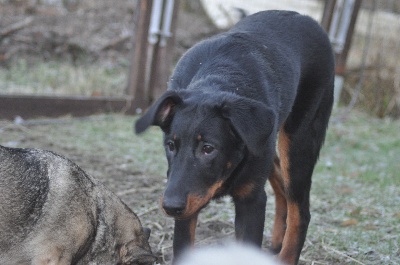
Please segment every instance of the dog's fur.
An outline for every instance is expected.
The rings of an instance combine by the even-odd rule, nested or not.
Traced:
[[[143,229],[138,218],[118,197],[108,190],[100,183],[88,175],[75,164],[64,158],[51,152],[32,149],[20,149],[8,148],[0,146],[0,264],[5,265],[25,264],[42,265],[99,264],[123,264],[127,265],[142,264],[153,264],[155,258],[152,254],[148,242],[149,230]]]
[[[169,83],[168,89],[136,123],[136,132],[141,133],[151,125],[160,126],[163,131],[168,163],[168,183],[162,199],[162,207],[168,215],[175,217],[174,255],[178,256],[186,246],[193,243],[198,212],[213,198],[227,194],[233,197],[236,212],[235,227],[237,239],[260,246],[263,238],[266,200],[264,185],[268,178],[276,195],[276,213],[272,239],[272,248],[285,263],[292,264],[297,263],[303,246],[310,218],[309,205],[309,195],[313,170],[323,143],[333,101],[334,71],[334,59],[329,39],[321,27],[311,18],[287,11],[264,11],[244,18],[229,31],[206,40],[191,48],[179,61]],[[278,154],[276,154],[276,143],[278,139]]]

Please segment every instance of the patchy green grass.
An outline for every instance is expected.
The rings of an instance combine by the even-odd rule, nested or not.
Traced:
[[[316,168],[313,180],[312,198],[311,203],[313,216],[308,237],[308,243],[312,246],[318,245],[323,255],[335,257],[338,261],[353,264],[400,264],[400,159],[400,122],[391,120],[378,120],[359,113],[353,113],[345,123],[333,123],[330,127],[325,146],[322,150],[320,160]],[[303,255],[307,259],[307,250]]]
[[[315,170],[311,195],[311,211],[312,217],[307,238],[301,257],[301,264],[400,264],[400,129],[400,121],[375,119],[357,112],[352,112],[348,119],[341,123],[332,122],[329,129],[326,142]],[[130,174],[137,172],[154,177],[154,185],[159,185],[150,202],[151,207],[157,207],[157,200],[164,185],[166,166],[160,129],[154,128],[139,136],[134,135],[132,126],[136,118],[122,115],[91,116],[87,119],[65,119],[65,123],[58,123],[24,127],[6,122],[0,122],[0,145],[38,147],[58,151],[73,159],[79,157],[78,164],[87,163],[82,167],[95,171],[95,176],[108,167],[110,171],[123,169]],[[199,218],[199,233],[203,233],[203,238],[199,237],[197,244],[209,244],[221,237],[233,237],[233,224],[234,214],[231,202],[227,197],[214,202],[202,212]],[[170,253],[172,230],[169,225],[164,225],[165,217],[152,215],[153,220],[161,224],[152,228],[154,234],[163,238],[154,244],[164,253]],[[273,203],[274,197],[268,185],[267,190],[269,195],[265,233],[268,245],[274,210]],[[81,161],[86,157],[90,157],[95,160]],[[149,216],[143,218],[145,222]]]
[[[45,62],[40,60],[28,61],[24,59],[20,59],[12,64],[9,69],[4,68],[0,68],[0,93],[13,94],[40,94],[63,95],[97,95],[108,96],[123,95],[126,86],[127,66],[117,64],[101,65],[98,63],[89,63],[74,65],[70,62],[52,61]]]
[[[70,150],[89,155],[97,155],[102,156],[105,160],[114,161],[120,157],[130,163],[130,168],[149,174],[158,175],[164,175],[166,171],[164,152],[162,142],[161,134],[157,128],[152,128],[142,135],[136,136],[133,131],[134,117],[119,115],[102,115],[85,118],[67,118],[60,120],[44,120],[44,124],[39,120],[32,120],[29,126],[25,127],[11,124],[8,122],[2,122],[8,125],[14,133],[6,133],[10,131],[6,129],[2,132],[0,122],[0,144],[11,146],[26,147],[32,147],[50,149]]]

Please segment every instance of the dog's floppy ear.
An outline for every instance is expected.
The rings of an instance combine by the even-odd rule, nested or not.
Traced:
[[[181,103],[182,99],[176,91],[167,91],[153,104],[143,116],[136,121],[135,127],[135,131],[137,134],[141,133],[146,130],[149,126],[154,125],[159,126],[163,129],[169,125],[175,112],[175,106]]]
[[[151,229],[147,227],[143,227],[143,231],[146,239],[149,240],[151,233]]]
[[[224,102],[222,106],[222,114],[224,118],[229,119],[235,131],[243,141],[251,153],[257,155],[261,155],[264,151],[262,147],[265,145],[275,126],[275,113],[260,102],[249,99],[238,98],[236,99],[229,99]]]
[[[141,247],[136,245],[135,241],[131,241],[121,246],[119,250],[119,259],[120,259],[118,264],[152,264],[158,259],[151,252]]]

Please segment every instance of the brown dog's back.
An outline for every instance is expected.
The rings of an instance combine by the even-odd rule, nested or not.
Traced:
[[[134,260],[140,260],[146,264],[151,264],[155,259],[152,254],[144,231],[138,218],[118,197],[108,190],[100,183],[88,175],[74,163],[62,157],[51,152],[31,149],[17,149],[0,147],[0,211],[0,264],[87,264],[92,261],[101,264],[130,264]]]

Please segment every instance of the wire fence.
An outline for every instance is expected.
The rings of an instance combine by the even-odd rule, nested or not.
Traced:
[[[381,117],[389,116],[399,118],[400,114],[400,44],[399,40],[400,32],[400,2],[391,0],[371,1],[363,1],[361,9],[358,16],[351,49],[348,57],[344,88],[341,96],[342,104],[346,105],[350,108],[357,107],[362,109],[376,116]]]

